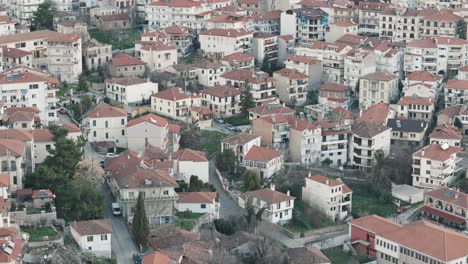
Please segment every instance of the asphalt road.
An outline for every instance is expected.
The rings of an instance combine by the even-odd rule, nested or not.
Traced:
[[[218,192],[219,196],[218,196],[220,204],[220,218],[228,218],[231,216],[237,215],[242,215],[243,213],[242,209],[232,200],[222,188],[219,179],[216,174],[216,170],[214,160],[210,160],[210,176],[209,180],[211,184],[215,187],[217,192]]]

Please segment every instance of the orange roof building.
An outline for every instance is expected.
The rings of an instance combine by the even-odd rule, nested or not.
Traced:
[[[273,175],[283,168],[284,164],[284,156],[283,152],[266,147],[262,147],[254,145],[249,150],[244,157],[243,163],[246,168],[258,172],[261,179],[271,178]]]

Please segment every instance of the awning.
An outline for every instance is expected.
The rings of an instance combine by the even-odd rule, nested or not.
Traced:
[[[454,215],[451,214],[426,205],[424,205],[421,210],[424,212],[431,213],[429,214],[435,215],[439,217],[450,221],[454,223],[462,225],[463,224],[466,222],[464,218]]]

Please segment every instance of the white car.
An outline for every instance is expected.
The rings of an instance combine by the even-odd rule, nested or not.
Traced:
[[[113,153],[106,153],[106,158],[113,158],[119,156],[117,154]]]
[[[119,216],[121,215],[121,211],[120,206],[118,203],[112,203],[112,212],[114,216]]]

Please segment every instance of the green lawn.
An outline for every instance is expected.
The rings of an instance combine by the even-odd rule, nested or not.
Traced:
[[[322,250],[323,253],[330,259],[331,263],[336,264],[340,264],[359,263],[366,263],[371,261],[370,259],[365,256],[352,256],[347,253],[343,251],[342,247],[334,247],[336,248],[331,248]]]
[[[196,224],[196,221],[194,220],[179,220],[176,222],[176,226],[180,228],[188,231],[192,231]]]
[[[102,31],[95,29],[89,30],[91,38],[95,38],[97,41],[102,42],[107,44],[111,44],[113,49],[118,49],[122,50],[126,49],[133,48],[135,41],[140,39],[140,34],[137,30],[133,29],[124,30],[108,31]]]
[[[371,191],[369,186],[365,183],[360,183],[352,182],[348,181],[347,184],[353,192],[352,197],[352,211],[362,217],[368,215],[376,214],[383,217],[387,217],[396,214],[396,205],[391,202],[384,201],[378,197],[378,195]]]
[[[295,224],[291,222],[291,223],[283,225],[282,227],[293,233],[300,233],[309,231],[315,229],[311,227],[306,227],[302,225]]]
[[[186,211],[182,212],[177,212],[176,215],[178,218],[183,219],[197,219],[204,215],[203,213],[194,213],[190,211]]]
[[[210,156],[216,152],[220,151],[221,147],[221,140],[225,138],[227,135],[221,132],[215,131],[202,130],[201,133],[201,137],[200,142],[201,143],[194,147],[197,151],[198,150],[206,151],[207,156]]]
[[[56,231],[50,227],[40,227],[34,228],[22,226],[21,229],[24,232],[28,233],[30,236],[30,241],[33,242],[44,241],[44,237],[47,236],[49,241],[50,240],[54,240],[57,236],[58,235]]]
[[[225,122],[230,124],[234,126],[240,126],[249,125],[250,123],[249,117],[247,116],[230,116],[232,117],[225,118]]]

